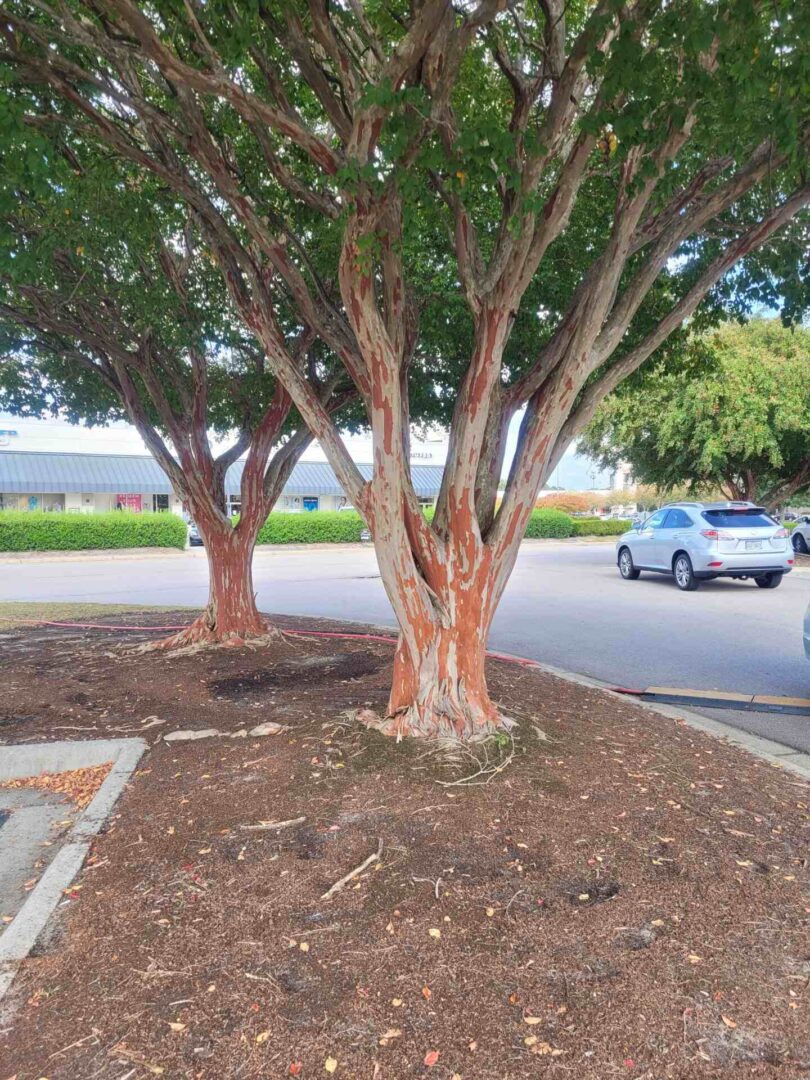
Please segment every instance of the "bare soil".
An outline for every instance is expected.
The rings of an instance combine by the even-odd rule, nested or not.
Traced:
[[[45,943],[23,966],[0,1019],[0,1078],[70,1080],[323,1077],[393,1080],[421,1077],[505,1080],[536,1076],[556,1080],[810,1077],[810,899],[807,893],[808,788],[801,780],[692,729],[616,697],[502,661],[489,664],[494,699],[519,723],[513,740],[492,741],[475,756],[414,741],[397,744],[353,720],[353,709],[384,709],[393,650],[383,642],[294,637],[254,649],[222,649],[179,656],[131,651],[147,634],[24,627],[3,633],[0,739],[9,742],[142,734],[151,746]],[[197,742],[165,743],[171,729],[212,727],[226,734]],[[327,901],[322,894],[380,847],[382,857]],[[279,735],[228,737],[269,719],[288,727]],[[163,624],[190,619],[153,612],[136,620]],[[316,624],[278,618],[278,625],[312,629]],[[266,827],[303,816],[299,825]]]

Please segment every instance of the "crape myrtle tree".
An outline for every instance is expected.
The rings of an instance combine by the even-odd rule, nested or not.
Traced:
[[[741,288],[765,275],[775,289],[800,257],[794,219],[808,204],[801,123],[802,29],[796,5],[752,5],[748,1],[500,0],[253,0],[241,4],[122,0],[6,0],[3,17],[9,90],[29,126],[59,124],[65,138],[95,139],[109,152],[148,168],[194,209],[237,308],[264,347],[269,365],[322,447],[373,536],[383,582],[401,628],[385,730],[398,734],[478,736],[504,724],[486,689],[484,643],[540,485],[603,398],[666,342],[735,267]],[[344,366],[358,393],[373,437],[373,476],[365,483],[341,440],[338,428],[298,367],[278,324],[277,298],[282,295]],[[408,471],[409,404],[432,380],[451,413],[449,453],[434,518],[420,514]],[[509,421],[522,411],[519,438],[502,499],[497,498]],[[447,337],[467,343],[460,365],[437,347]],[[433,305],[418,346],[417,315],[427,302]],[[768,258],[742,271],[757,250]],[[337,279],[339,299],[324,287]]]
[[[669,371],[655,364],[643,369],[600,406],[583,439],[584,449],[608,469],[622,460],[629,462],[638,481],[668,490],[685,485],[693,491],[717,488],[729,499],[755,501],[773,510],[810,490],[810,329],[783,326],[779,320],[759,318],[744,325],[726,324],[712,333],[696,337],[688,347],[688,363],[679,371]]]
[[[33,140],[28,132],[25,144],[14,146],[2,179],[0,301],[0,406],[21,415],[60,414],[91,425],[124,417],[133,423],[189,510],[204,540],[210,575],[209,603],[190,628],[159,644],[166,647],[204,641],[239,641],[269,632],[253,593],[251,562],[257,534],[311,436],[298,417],[282,384],[268,371],[264,351],[233,313],[219,272],[202,245],[184,204],[162,195],[151,174],[111,169],[102,159]],[[331,373],[318,361],[315,337],[304,328],[288,346],[297,364],[311,366],[313,385],[322,376],[320,398],[328,410],[338,409],[350,396],[340,391],[341,369]],[[228,467],[246,453],[241,482],[241,513],[235,526],[226,511],[225,478]],[[208,435],[232,436],[225,449],[215,454]]]

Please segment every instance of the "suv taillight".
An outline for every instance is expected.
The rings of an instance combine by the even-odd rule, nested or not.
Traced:
[[[775,532],[773,538],[785,538],[788,536],[788,532],[784,527]]]
[[[720,534],[718,530],[714,529],[708,529],[704,530],[701,530],[701,535],[708,539],[714,540],[718,540],[720,538]]]

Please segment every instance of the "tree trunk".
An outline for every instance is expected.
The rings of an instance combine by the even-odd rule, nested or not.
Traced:
[[[270,628],[256,606],[252,577],[252,560],[256,537],[252,530],[243,532],[223,523],[203,523],[199,516],[196,521],[204,542],[209,568],[209,598],[206,608],[188,628],[158,643],[156,647],[167,649],[202,643],[240,645],[247,639],[264,636],[270,633]]]
[[[429,528],[426,522],[412,522],[411,542],[382,542],[375,536],[381,576],[400,624],[400,638],[395,657],[388,713],[381,730],[400,738],[404,736],[450,736],[470,740],[503,728],[504,723],[488,692],[485,673],[486,641],[491,620],[488,597],[492,595],[492,565],[489,551],[471,531],[444,544],[436,540],[430,548],[422,548],[415,530],[419,527]]]
[[[485,642],[481,627],[474,621],[470,624],[445,627],[437,623],[424,625],[420,636],[421,648],[414,654],[402,635],[396,652],[388,714],[383,730],[398,737],[408,735],[420,737],[450,736],[470,740],[503,728],[503,721],[488,692],[485,674]]]

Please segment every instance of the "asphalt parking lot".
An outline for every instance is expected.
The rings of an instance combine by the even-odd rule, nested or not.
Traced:
[[[810,663],[804,657],[801,633],[803,615],[810,601],[810,571],[795,571],[776,590],[759,590],[752,582],[712,581],[693,593],[680,593],[670,579],[644,573],[635,583],[621,580],[615,567],[613,543],[590,544],[529,542],[524,545],[492,629],[490,648],[519,654],[618,685],[637,687],[656,685],[810,698]],[[207,570],[204,552],[200,548],[185,552],[122,557],[54,558],[0,562],[0,600],[61,600],[201,606],[206,600]],[[254,581],[261,610],[390,624],[392,617],[371,546],[350,545],[332,548],[258,549],[254,561]],[[810,751],[810,720],[807,716],[707,710],[707,714],[805,751]]]

